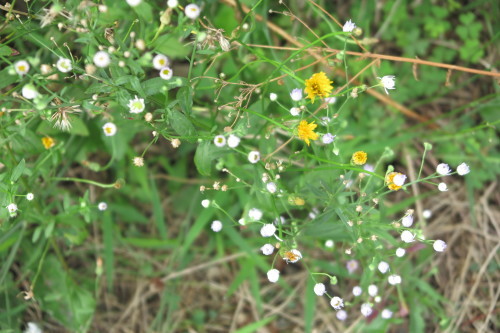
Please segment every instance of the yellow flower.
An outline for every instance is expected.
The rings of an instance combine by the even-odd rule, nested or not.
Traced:
[[[324,72],[314,73],[311,78],[305,81],[306,86],[305,91],[308,95],[307,97],[314,103],[315,97],[318,96],[324,98],[329,96],[333,88],[332,83],[334,82],[329,80]]]
[[[52,138],[48,136],[41,138],[42,143],[45,148],[45,149],[49,149],[53,147],[55,144],[55,140]]]
[[[367,159],[367,153],[363,151],[356,151],[352,156],[352,162],[357,165],[363,165],[366,163]]]
[[[314,130],[317,126],[318,125],[313,123],[315,122],[309,123],[305,120],[302,120],[298,126],[298,137],[301,139],[305,141],[308,146],[310,145],[310,139],[312,140],[316,140],[319,138],[318,134],[314,132]]]
[[[392,190],[396,191],[402,188],[402,186],[397,186],[399,185],[394,184],[394,177],[398,175],[403,175],[400,173],[396,172],[392,172],[388,174],[387,173],[385,180],[386,183],[389,189]]]

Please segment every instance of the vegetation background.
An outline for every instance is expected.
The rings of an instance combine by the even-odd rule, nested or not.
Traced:
[[[0,5],[1,107],[1,207],[9,205],[8,194],[34,192],[35,201],[18,203],[20,214],[12,220],[5,209],[0,216],[0,332],[16,332],[25,328],[27,322],[38,322],[45,332],[437,332],[498,332],[500,214],[498,132],[500,99],[498,82],[499,6],[497,1],[292,1],[208,0],[201,3],[201,21],[190,22],[176,8],[169,23],[161,26],[160,12],[166,10],[166,1],[145,1],[133,9],[124,1],[31,1]],[[272,263],[257,250],[264,244],[256,228],[225,227],[218,235],[209,230],[212,219],[228,220],[222,211],[200,206],[201,199],[212,199],[236,220],[257,205],[271,218],[268,197],[258,189],[240,186],[220,168],[224,166],[248,179],[259,180],[262,174],[242,163],[242,156],[214,149],[210,141],[236,118],[223,104],[238,103],[234,96],[247,93],[237,85],[223,85],[213,79],[224,73],[227,82],[261,84],[248,98],[248,109],[280,120],[277,104],[269,103],[269,93],[276,93],[282,102],[299,81],[271,79],[290,72],[279,65],[297,49],[341,28],[332,17],[342,23],[351,18],[363,31],[357,39],[370,53],[407,58],[404,62],[350,54],[339,56],[315,45],[296,54],[286,66],[295,70],[294,75],[305,81],[314,72],[325,71],[338,89],[357,73],[357,81],[372,87],[382,75],[396,75],[396,88],[387,96],[380,87],[370,89],[343,105],[344,97],[337,98],[344,117],[338,123],[340,159],[347,164],[353,151],[364,150],[376,160],[390,148],[394,153],[384,161],[414,178],[420,166],[424,140],[435,147],[425,155],[424,174],[432,174],[440,161],[455,166],[465,161],[473,170],[465,177],[452,177],[448,192],[438,192],[435,186],[420,183],[386,197],[380,204],[381,216],[391,221],[413,207],[419,226],[429,239],[445,239],[449,249],[438,256],[429,248],[415,248],[399,262],[399,272],[404,282],[398,291],[380,290],[385,303],[403,301],[391,320],[367,320],[354,310],[346,321],[339,321],[326,299],[315,296],[305,264],[279,265],[283,277],[278,284],[270,284],[265,274]],[[307,266],[334,272],[340,281],[333,291],[349,300],[352,287],[367,276],[349,277],[344,265],[350,258],[342,245],[327,250],[323,243],[329,238],[341,245],[346,238],[336,229],[327,229],[317,220],[299,241]],[[34,82],[52,99],[57,96],[67,105],[78,104],[87,111],[72,117],[73,128],[69,134],[54,130],[42,111],[15,96],[26,82]],[[293,168],[286,176],[289,188],[309,203],[298,212],[306,218],[321,197],[321,186],[307,186],[319,179],[337,178],[347,170],[329,170],[319,174]],[[51,64],[61,56],[69,57],[68,49],[75,58],[74,73],[51,81],[45,76],[30,76],[22,80],[9,72],[12,63],[22,59]],[[256,116],[238,121],[238,134],[253,138],[252,144],[268,155],[283,143],[269,121],[246,130],[246,122],[262,120]],[[84,67],[100,45],[110,46],[109,33],[113,34],[118,51],[112,61],[125,60],[127,70],[113,63],[98,81],[84,77]],[[155,52],[170,56],[176,79],[165,85],[149,67]],[[137,94],[145,98],[155,117],[154,126],[127,113],[127,101]],[[102,120],[111,115],[119,130],[111,141],[102,134]],[[297,139],[278,154],[285,161],[293,160],[295,151],[303,151],[305,145]],[[207,31],[214,48],[194,49],[193,39]],[[440,63],[493,72],[494,76],[440,68]],[[39,19],[54,5],[61,12],[43,29]],[[322,40],[330,49],[343,50],[345,38],[329,37]],[[200,191],[200,186],[211,187],[215,180],[229,185],[230,191]],[[130,31],[148,42],[146,51],[138,50],[130,40]],[[39,140],[48,134],[58,142],[54,149],[45,150]],[[131,159],[144,153],[145,167],[134,167]],[[230,51],[222,51],[219,33],[232,43]],[[350,38],[345,50],[356,52],[364,51]],[[416,66],[413,59],[425,59],[436,64]],[[178,136],[183,144],[174,149],[170,141]],[[103,200],[109,207],[102,213],[96,206]],[[323,153],[313,144],[308,151],[319,156]],[[428,221],[421,216],[424,210],[433,211]],[[133,54],[129,60],[120,52],[126,49]],[[97,4],[107,4],[107,12],[100,12]],[[370,252],[355,258],[365,263]],[[152,140],[151,130],[163,133]],[[93,103],[92,94],[102,96]]]

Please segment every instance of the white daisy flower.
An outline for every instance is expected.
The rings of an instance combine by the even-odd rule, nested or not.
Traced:
[[[355,286],[354,288],[353,286],[352,292],[355,297],[356,295],[356,297],[361,295],[362,293],[362,288],[359,286]]]
[[[169,67],[165,67],[160,70],[160,77],[165,80],[170,80],[172,78],[173,74],[173,70]]]
[[[392,317],[393,313],[392,311],[388,309],[384,309],[381,313],[381,317],[384,319],[390,319]]]
[[[443,192],[448,191],[448,189],[446,183],[442,182],[438,184],[438,187],[439,191]]]
[[[381,83],[385,90],[386,94],[389,94],[387,90],[388,89],[395,89],[395,76],[393,75],[388,75],[377,79],[381,80]]]
[[[278,96],[276,93],[270,93],[269,97],[271,101],[276,101]]]
[[[336,135],[332,135],[331,133],[327,133],[322,136],[322,141],[324,144],[328,144],[332,143],[335,139]]]
[[[280,272],[276,269],[272,269],[267,272],[267,274],[268,280],[273,283],[277,282],[279,280]]]
[[[413,222],[413,215],[411,214],[407,214],[409,215],[405,215],[402,219],[402,222],[401,222],[403,226],[408,228],[412,226]]]
[[[110,122],[108,122],[102,127],[105,135],[108,136],[114,136],[116,133],[117,132],[117,128],[115,124]]]
[[[111,60],[109,55],[107,52],[103,51],[99,51],[97,52],[96,52],[93,58],[93,61],[96,66],[102,68],[109,66]]]
[[[158,70],[160,70],[165,67],[169,66],[170,61],[169,61],[168,57],[162,54],[157,54],[153,59],[153,67]]]
[[[62,72],[65,73],[66,73],[72,70],[72,64],[70,59],[65,58],[61,58],[57,61],[56,65],[57,69]]]
[[[393,183],[397,186],[403,186],[404,182],[405,183],[407,176],[403,174],[396,174],[393,179]]]
[[[260,249],[264,255],[271,255],[274,251],[274,246],[270,244],[265,244],[265,245],[260,248]]]
[[[134,7],[139,5],[142,1],[143,0],[126,0],[126,1],[130,6]]]
[[[273,194],[277,192],[277,186],[274,182],[270,182],[266,184],[266,187],[269,192]]]
[[[436,172],[440,175],[444,175],[442,176],[449,175],[452,171],[448,164],[442,163],[440,163],[436,168]]]
[[[377,295],[378,291],[378,287],[375,285],[370,285],[368,288],[368,294],[373,297],[375,297]]]
[[[251,151],[248,155],[248,160],[253,164],[257,163],[260,159],[260,153],[257,151]]]
[[[100,202],[98,205],[98,209],[101,211],[105,211],[106,210],[108,206],[106,202]]]
[[[273,225],[275,224],[266,224],[261,228],[260,232],[263,238],[264,237],[269,237],[273,236],[276,230],[276,227]]]
[[[441,240],[437,240],[433,243],[433,247],[435,251],[439,252],[443,252],[447,247],[447,243]]]
[[[226,138],[222,135],[216,135],[214,139],[214,144],[218,147],[224,147],[226,144]]]
[[[301,100],[303,96],[302,89],[296,88],[295,89],[294,88],[290,94],[292,100],[295,101],[299,101]]]
[[[338,320],[345,321],[347,318],[347,312],[343,310],[339,310],[338,312],[337,310],[336,316]]]
[[[414,241],[415,239],[415,234],[413,234],[409,231],[408,230],[404,230],[401,234],[401,238],[403,242],[408,243],[410,243]]]
[[[22,96],[27,99],[35,99],[39,94],[35,87],[31,84],[28,84],[24,85],[21,92],[22,92]]]
[[[359,265],[359,264],[357,260],[351,259],[353,260],[349,260],[346,264],[346,267],[349,273],[350,274],[351,274],[358,269]]]
[[[339,297],[335,296],[334,298],[333,296],[330,302],[330,304],[335,310],[339,310],[344,306],[343,302],[343,299]]]
[[[396,256],[399,257],[403,257],[405,255],[406,251],[406,250],[402,248],[398,248],[396,251]]]
[[[378,270],[383,274],[385,274],[389,269],[389,264],[387,262],[383,261],[381,261],[378,265]]]
[[[240,138],[237,136],[232,134],[228,136],[227,143],[230,148],[235,148],[239,145],[240,141]]]
[[[299,109],[301,108],[293,107],[290,110],[290,114],[293,116],[297,116],[299,115],[301,110]]]
[[[178,5],[178,0],[168,0],[167,2],[167,6],[170,8],[176,8]]]
[[[366,317],[370,316],[372,314],[373,310],[370,304],[368,303],[363,303],[361,306],[361,313]]]
[[[316,283],[314,287],[314,292],[317,296],[321,296],[325,294],[326,292],[326,286],[322,283]]]
[[[184,11],[186,16],[191,19],[194,20],[199,17],[200,13],[200,8],[195,4],[190,4],[185,7],[185,11]]]
[[[356,28],[356,24],[354,23],[350,20],[349,20],[344,24],[343,28],[343,32],[351,32]]]
[[[470,170],[469,166],[465,163],[461,163],[457,168],[457,171],[458,175],[462,176],[467,174],[471,171]]]
[[[263,213],[260,209],[256,208],[251,208],[248,213],[249,218],[253,220],[254,221],[259,221],[263,217]]]
[[[394,285],[399,284],[403,281],[402,280],[400,276],[396,274],[391,274],[393,275],[388,276],[388,280],[389,284]]]
[[[296,249],[293,249],[289,251],[284,252],[283,259],[288,263],[294,263],[298,261],[302,258],[302,255],[300,251]]]
[[[215,232],[218,232],[222,230],[222,222],[218,220],[214,220],[211,225],[211,229]]]
[[[15,72],[16,70],[17,74],[21,75],[21,76],[26,74],[29,72],[30,66],[28,62],[24,60],[20,60],[14,64]]]
[[[7,208],[7,209],[9,213],[12,217],[16,215],[18,208],[16,204],[15,203],[11,203],[5,207]]]
[[[210,204],[210,200],[206,199],[205,199],[201,201],[201,205],[205,208],[208,208]]]
[[[29,201],[32,201],[34,199],[34,195],[33,193],[29,193],[26,195],[26,199]]]
[[[135,98],[131,100],[129,100],[129,104],[127,105],[129,108],[129,112],[132,113],[140,113],[144,111],[145,107],[144,99],[136,97],[135,95]]]

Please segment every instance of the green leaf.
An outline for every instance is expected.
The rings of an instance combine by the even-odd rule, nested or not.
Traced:
[[[11,48],[6,45],[0,45],[0,56],[10,56],[12,52]]]
[[[183,58],[187,56],[191,53],[191,48],[186,46],[180,42],[178,37],[172,34],[167,34],[158,38],[154,44],[155,52],[166,54],[170,57],[177,58]]]
[[[193,94],[190,86],[187,86],[180,88],[177,94],[177,98],[181,107],[182,111],[186,114],[191,114],[193,102],[192,97]]]
[[[189,140],[194,138],[198,134],[194,126],[188,118],[182,113],[176,110],[171,110],[169,117],[172,126],[177,133],[182,136]]]
[[[23,172],[25,168],[25,161],[26,160],[22,159],[13,171],[10,180],[12,181],[10,182],[15,182],[19,179]]]
[[[277,317],[273,316],[272,317],[268,317],[261,320],[248,325],[242,328],[237,330],[235,333],[250,333],[258,331],[261,327],[263,327],[272,321]]]
[[[195,153],[194,160],[195,165],[199,173],[204,176],[210,176],[211,172],[211,163],[214,158],[212,153],[213,147],[209,141],[204,141],[200,143]]]

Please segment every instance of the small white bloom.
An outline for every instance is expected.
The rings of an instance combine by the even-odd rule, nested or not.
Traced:
[[[302,255],[300,251],[296,249],[292,249],[292,250],[285,252],[284,255],[283,260],[284,260],[288,263],[294,263],[298,261],[302,258]]]
[[[437,240],[433,243],[433,247],[435,251],[439,252],[443,252],[447,247],[447,243],[441,240]]]
[[[347,318],[347,312],[343,310],[339,310],[338,312],[337,310],[336,316],[338,320],[345,321]]]
[[[160,70],[160,77],[165,80],[170,80],[172,78],[173,74],[173,70],[169,67],[165,67]]]
[[[363,167],[363,169],[370,172],[374,172],[374,170],[375,170],[373,165],[371,164],[365,164]],[[371,176],[370,174],[366,173],[363,174],[366,176]]]
[[[316,283],[314,287],[314,292],[317,296],[321,296],[325,294],[326,292],[326,286],[322,283]]]
[[[248,160],[253,164],[257,163],[260,159],[260,153],[257,151],[251,151],[248,155]]]
[[[208,208],[210,204],[210,200],[206,199],[205,199],[201,201],[201,205],[205,208]]]
[[[448,191],[448,189],[446,183],[442,182],[438,184],[438,190],[442,192]]]
[[[381,78],[377,78],[382,81],[381,82],[385,90],[386,94],[389,94],[387,90],[388,89],[395,89],[395,76],[393,75],[388,75]]]
[[[185,7],[185,15],[189,18],[193,20],[197,18],[200,14],[200,8],[195,4],[190,4]]]
[[[62,72],[65,73],[66,73],[72,70],[72,64],[70,59],[65,58],[61,58],[57,61],[56,65],[57,69]]]
[[[402,281],[400,276],[396,274],[393,274],[389,276],[388,279],[389,284],[394,285],[402,283],[400,282]]]
[[[218,220],[214,220],[211,225],[211,229],[215,232],[218,232],[222,230],[222,222]]]
[[[167,2],[167,6],[170,8],[176,8],[178,5],[178,0],[168,0]]]
[[[93,58],[93,60],[94,64],[98,67],[103,68],[107,67],[110,63],[110,57],[108,53],[104,51],[100,51],[96,52]]]
[[[274,246],[270,244],[264,244],[266,245],[262,246],[260,250],[261,250],[264,255],[270,255],[272,254],[274,250]]]
[[[98,209],[101,211],[105,211],[106,210],[108,206],[106,202],[100,202],[98,205]]]
[[[458,175],[462,176],[467,174],[471,171],[470,170],[469,166],[465,163],[461,163],[457,168],[457,171]]]
[[[263,213],[260,209],[256,208],[251,208],[248,213],[249,218],[253,220],[254,221],[258,221],[262,219]]]
[[[108,122],[102,127],[105,135],[108,136],[114,136],[116,133],[117,132],[117,128],[115,124],[110,122]]]
[[[409,215],[405,215],[402,219],[402,222],[401,222],[403,226],[408,228],[412,226],[413,222],[413,215],[411,214],[407,214]]]
[[[406,250],[402,248],[398,248],[396,251],[396,256],[399,257],[403,257],[405,255],[406,251]]]
[[[16,70],[17,74],[21,75],[21,76],[26,74],[29,72],[30,66],[28,62],[24,60],[20,60],[14,64],[15,72]]]
[[[31,84],[27,84],[23,86],[22,91],[22,96],[27,99],[35,99],[39,94],[35,87]]]
[[[134,157],[132,161],[133,161],[134,166],[141,167],[145,166],[144,165],[144,158],[142,157]]]
[[[41,328],[35,323],[33,322],[29,322],[28,321],[27,326],[24,332],[25,333],[42,333],[42,332]]]
[[[293,116],[298,116],[300,113],[300,108],[294,107],[293,106],[290,110],[290,114]]]
[[[370,316],[372,314],[373,310],[370,304],[368,303],[363,303],[361,306],[361,313],[366,317]]]
[[[410,243],[414,241],[415,239],[415,234],[413,234],[409,231],[408,230],[404,230],[401,234],[401,238],[403,242],[408,243]]]
[[[286,219],[282,216],[277,217],[279,218],[274,218],[276,219],[272,222],[276,225],[284,225],[286,223]]]
[[[356,297],[361,295],[362,293],[362,288],[359,286],[354,286],[352,292],[355,297],[356,295]]]
[[[29,201],[32,201],[34,199],[34,195],[33,193],[29,193],[26,195],[26,199]]]
[[[18,209],[17,205],[15,203],[11,203],[7,206],[6,207],[8,211],[11,216],[15,215]]]
[[[336,296],[332,298],[330,302],[331,306],[336,310],[340,310],[344,305],[343,303],[343,299],[339,297]]]
[[[135,98],[131,100],[129,100],[129,104],[127,105],[129,108],[129,112],[132,113],[142,113],[145,108],[145,106],[144,99],[136,97],[135,95]]]
[[[336,97],[326,97],[324,100],[325,102],[329,104],[333,104],[336,103],[337,99]]]
[[[343,28],[343,32],[351,32],[356,28],[356,24],[354,23],[350,20],[349,20],[344,24]]]
[[[137,6],[143,1],[141,0],[126,0],[129,5],[133,7]]]
[[[270,93],[269,97],[271,101],[276,101],[278,96],[277,95],[276,93]]]
[[[235,148],[239,145],[240,141],[240,138],[237,136],[232,134],[228,136],[227,143],[230,148]]]
[[[272,269],[267,272],[267,274],[268,280],[273,283],[277,282],[279,278],[280,274],[280,272],[276,269]]]
[[[336,135],[332,135],[331,133],[327,133],[322,136],[322,141],[324,144],[328,144],[332,143],[335,139]]]
[[[266,187],[269,192],[273,194],[277,192],[277,186],[274,182],[270,182],[266,184]]]
[[[384,319],[390,319],[392,317],[393,313],[392,311],[388,309],[384,309],[381,313],[381,317]]]
[[[380,303],[382,299],[381,298],[380,296],[376,296],[374,299],[374,300],[376,303]]]
[[[216,135],[214,139],[214,144],[218,147],[224,147],[226,144],[226,138],[222,135]]]
[[[290,94],[292,100],[295,101],[299,101],[303,98],[302,89],[296,88],[295,89],[294,88]]]
[[[246,222],[244,218],[240,218],[238,221],[239,224],[241,225],[245,225],[246,223]]]
[[[263,237],[269,237],[273,236],[276,230],[276,227],[272,224],[266,224],[261,228],[260,232]]]
[[[329,248],[333,248],[334,246],[334,241],[330,239],[328,240],[326,240],[325,243],[325,247]]]
[[[407,176],[403,174],[396,174],[393,179],[393,183],[398,186],[403,186],[404,182],[405,183]]]
[[[378,265],[378,270],[383,274],[385,274],[389,269],[389,264],[387,262],[383,261],[381,261]]]
[[[422,214],[424,215],[422,216],[426,219],[429,219],[432,215],[432,211],[430,210],[424,210]]]
[[[158,70],[160,70],[165,67],[169,66],[169,62],[170,64],[168,57],[162,54],[157,54],[153,59],[153,67]]]
[[[375,285],[370,285],[368,288],[368,294],[373,297],[375,297],[377,295],[378,291],[378,287]]]
[[[346,264],[346,267],[350,275],[351,274],[359,267],[359,264],[357,260],[351,259],[353,260],[349,260]]]
[[[442,163],[440,163],[436,168],[436,172],[440,175],[449,175],[451,172],[452,171],[448,164]]]

